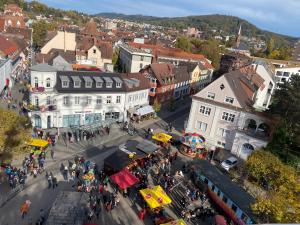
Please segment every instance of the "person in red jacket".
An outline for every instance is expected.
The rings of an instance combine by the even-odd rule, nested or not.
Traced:
[[[139,219],[143,221],[145,217],[146,211],[146,210],[144,207],[139,213]]]

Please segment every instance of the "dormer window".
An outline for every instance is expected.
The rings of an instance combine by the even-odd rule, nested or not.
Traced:
[[[66,76],[60,76],[62,87],[63,88],[68,88],[69,86],[69,78]]]
[[[225,101],[226,102],[224,103],[233,104],[234,100],[234,98],[228,97],[226,95]]]
[[[116,87],[119,88],[121,87],[121,83],[116,83]]]
[[[68,81],[63,81],[62,83],[62,87],[67,88],[68,86]]]
[[[74,88],[80,88],[81,86],[81,79],[77,76],[71,76],[72,79],[74,84]]]
[[[80,81],[75,81],[74,83],[74,87],[77,88],[81,87],[80,86]]]
[[[87,88],[91,88],[92,87],[92,83],[93,81],[91,77],[83,77],[83,78],[85,82],[85,87]]]
[[[87,88],[91,88],[92,86],[92,84],[89,80],[87,83],[86,81],[86,86]]]
[[[98,88],[102,88],[103,84],[102,82],[96,82],[96,87]]]
[[[104,79],[106,84],[106,88],[112,88],[113,80],[109,77],[103,77],[103,79]]]
[[[96,49],[93,49],[93,53],[96,54]]]
[[[121,88],[122,87],[122,83],[123,81],[118,77],[113,77],[111,78],[115,81],[116,85],[116,88]]]
[[[208,91],[207,98],[211,99],[215,99],[215,93],[209,92]]]
[[[104,82],[101,77],[96,77],[96,76],[92,78],[95,80],[96,84],[96,88],[102,88],[103,86],[103,82]]]

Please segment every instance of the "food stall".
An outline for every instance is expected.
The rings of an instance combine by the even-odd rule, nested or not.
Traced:
[[[117,184],[120,189],[123,190],[132,186],[138,183],[139,181],[139,179],[132,174],[127,168],[126,168],[115,174],[110,176],[110,180]]]
[[[27,144],[27,145],[31,147],[31,149],[30,153],[34,155],[40,155],[41,153],[45,153],[45,152],[47,148],[49,143],[45,140],[32,138]]]
[[[154,222],[155,224],[159,224],[171,221],[173,219],[163,214],[162,211],[164,211],[163,206],[165,206],[172,203],[172,201],[168,195],[165,192],[160,185],[156,186],[152,187],[154,188],[149,188],[143,189],[139,191],[149,208],[148,213],[152,214],[154,218]]]
[[[171,142],[172,136],[164,133],[158,133],[152,136],[153,141],[154,140],[161,146],[165,148],[168,148],[171,144]]]
[[[184,133],[182,137],[181,138],[181,145],[179,149],[181,153],[190,157],[194,157],[205,158],[207,153],[206,149],[205,148],[205,138],[202,136],[196,133]]]

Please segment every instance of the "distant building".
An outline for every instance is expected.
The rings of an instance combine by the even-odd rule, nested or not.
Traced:
[[[0,31],[7,31],[5,30],[9,27],[16,28],[25,28],[25,24],[22,10],[21,8],[14,4],[7,4],[9,5],[5,5],[3,14],[0,17]]]
[[[117,29],[117,24],[111,21],[105,21],[104,28],[106,30],[112,30]]]
[[[293,52],[293,60],[298,61],[300,61],[300,40],[295,44]]]
[[[186,30],[186,35],[189,37],[200,38],[202,33],[202,32],[197,29],[198,28],[192,27],[188,27],[187,32]]]
[[[250,51],[249,47],[246,43],[241,40],[242,38],[242,28],[241,24],[240,24],[238,32],[236,36],[236,41],[235,46],[231,48],[227,48],[228,51],[235,53],[243,54],[249,56],[250,56]]]

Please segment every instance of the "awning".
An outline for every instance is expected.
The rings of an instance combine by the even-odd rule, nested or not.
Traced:
[[[144,199],[147,203],[150,208],[152,209],[166,205],[172,203],[172,201],[162,188],[159,185],[152,188],[148,188],[140,190],[140,192]]]
[[[186,224],[183,219],[179,219],[177,220],[176,220],[166,223],[160,225],[186,225]]]
[[[152,139],[156,140],[160,142],[167,143],[172,139],[172,136],[169,135],[164,133],[158,133],[154,135],[153,134]]]
[[[129,170],[125,168],[121,171],[111,176],[110,177],[112,181],[118,185],[121,189],[125,189],[134,185],[139,182],[139,179],[134,176]]]
[[[140,115],[138,116],[143,116],[154,112],[153,108],[151,107],[153,106],[147,105],[145,106],[144,106],[136,110],[135,114]]]
[[[150,154],[158,150],[159,146],[152,142],[147,140],[143,140],[143,142],[141,142],[135,147],[139,150],[147,154]]]
[[[48,143],[48,141],[40,139],[31,139],[27,144],[31,146],[40,147],[47,147]]]

